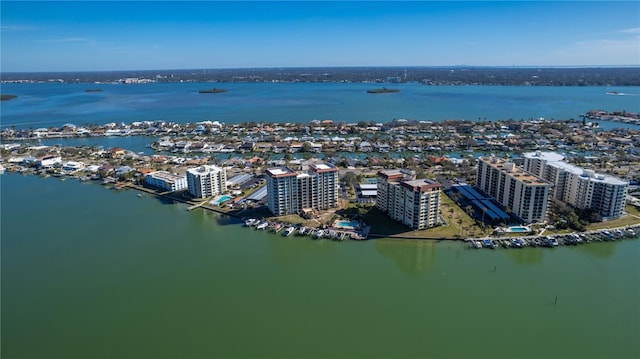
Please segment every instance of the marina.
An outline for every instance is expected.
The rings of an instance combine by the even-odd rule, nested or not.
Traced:
[[[572,246],[596,242],[603,242],[627,239],[637,239],[640,235],[640,225],[633,225],[620,228],[597,230],[579,233],[572,233],[542,236],[530,236],[510,238],[502,238],[498,237],[481,239],[477,239],[473,238],[464,240],[468,243],[469,248],[477,249],[486,248],[492,249],[499,248],[550,247],[551,248],[561,246]]]

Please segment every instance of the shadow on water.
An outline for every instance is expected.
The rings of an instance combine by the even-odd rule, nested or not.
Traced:
[[[585,245],[577,246],[576,249],[583,253],[594,257],[603,258],[607,258],[612,257],[615,253],[616,249],[618,245],[621,241],[617,241],[613,242],[591,243]]]
[[[505,251],[510,258],[517,264],[525,265],[529,265],[541,263],[544,255],[545,250],[551,250],[553,249],[539,248],[522,248],[520,249],[510,249]]]
[[[374,245],[377,251],[385,257],[393,260],[398,267],[404,272],[411,274],[417,274],[430,271],[435,263],[437,242],[431,241],[414,241],[383,239],[375,241]]]
[[[298,236],[284,237],[279,234],[268,234],[269,237],[267,241],[269,250],[277,263],[288,265],[295,265],[314,261],[320,263],[326,260],[327,256],[333,256],[344,243],[325,239],[314,239],[304,236]]]

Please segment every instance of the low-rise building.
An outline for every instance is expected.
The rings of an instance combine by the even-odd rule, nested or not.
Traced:
[[[185,175],[182,176],[165,171],[155,171],[157,172],[148,173],[145,177],[145,183],[150,186],[163,190],[168,191],[178,191],[187,188],[187,179]]]

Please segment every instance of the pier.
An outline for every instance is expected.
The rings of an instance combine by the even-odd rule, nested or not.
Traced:
[[[477,249],[513,248],[520,249],[527,247],[539,247],[552,248],[560,246],[567,246],[580,245],[593,242],[601,242],[614,241],[626,239],[637,239],[640,235],[640,225],[636,224],[623,227],[601,229],[579,233],[556,234],[543,236],[503,237],[471,238],[465,239],[470,248]]]

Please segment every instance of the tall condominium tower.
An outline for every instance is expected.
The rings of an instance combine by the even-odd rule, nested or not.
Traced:
[[[386,170],[378,172],[377,192],[376,207],[393,219],[414,229],[423,229],[435,226],[439,224],[438,218],[439,214],[440,202],[441,185],[437,182],[425,179],[414,180],[405,173],[399,170]]]
[[[597,213],[602,220],[608,220],[618,218],[622,215],[629,183],[616,177],[600,174],[575,166],[563,161],[564,157],[558,153],[538,151],[524,154],[524,169],[531,172],[554,184],[552,192],[555,199],[561,200],[579,209],[588,209]]]
[[[508,208],[525,222],[530,223],[540,223],[545,221],[549,193],[550,193],[551,184],[516,166],[512,163],[500,158],[491,157],[487,158],[480,158],[478,163],[477,178],[477,187],[496,199],[499,203]]]
[[[267,188],[268,208],[274,215],[297,214],[311,210],[324,210],[338,206],[339,187],[338,168],[329,164],[316,164],[309,166],[309,170],[298,172],[286,167],[268,169],[266,173],[267,177]]]
[[[226,191],[226,171],[220,167],[212,165],[205,165],[198,167],[186,170],[188,192],[195,198],[204,198],[220,194]]]

